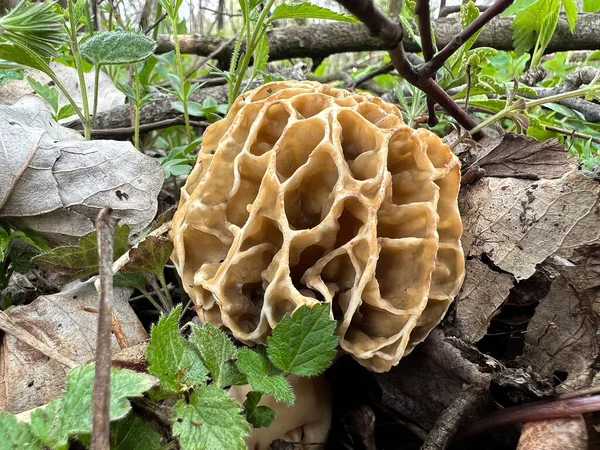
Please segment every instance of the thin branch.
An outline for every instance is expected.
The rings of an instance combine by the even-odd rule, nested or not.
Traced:
[[[225,41],[211,53],[201,60],[186,74],[186,78],[188,78],[195,72],[204,66],[209,61],[217,56],[232,43],[236,40],[238,35],[237,36],[237,32],[231,39]]]
[[[244,14],[238,13],[229,13],[223,12],[206,7],[202,6],[201,6],[197,9],[203,10],[214,13],[214,14],[226,16],[231,17],[240,17]]]
[[[169,15],[165,12],[157,19],[155,23],[150,26],[143,31],[144,34],[148,34],[155,28],[160,25],[160,23]]]
[[[454,54],[463,44],[486,24],[500,14],[512,4],[515,0],[497,0],[492,5],[472,22],[459,34],[454,38],[427,63],[420,68],[419,75],[422,78],[429,78],[439,70],[452,54]]]
[[[476,124],[472,118],[454,102],[454,101],[433,79],[420,77],[418,71],[408,60],[402,44],[404,30],[400,24],[394,22],[377,9],[371,0],[338,0],[338,2],[363,22],[372,34],[380,38],[385,49],[389,52],[392,62],[400,75],[413,85],[425,92],[433,101],[437,103],[462,126],[467,129],[475,128]],[[479,138],[483,136],[481,133],[474,137]]]
[[[112,316],[111,312],[113,292],[113,276],[111,268],[113,258],[114,236],[114,228],[116,221],[111,215],[111,209],[105,208],[100,211],[96,223],[98,234],[99,264],[100,290],[97,337],[96,338],[96,358],[92,410],[93,417],[92,432],[92,442],[91,449],[96,450],[107,450],[110,446],[110,388]]]
[[[121,127],[123,128],[103,129],[95,129],[91,130],[91,137],[97,139],[104,139],[116,137],[127,138],[133,136],[135,129],[134,127]],[[184,124],[183,117],[177,117],[172,119],[167,119],[162,121],[140,125],[139,129],[140,133],[144,132],[148,132],[156,130]],[[190,125],[195,127],[206,128],[211,124],[203,121],[190,121]]]
[[[582,397],[563,400],[544,401],[525,404],[504,409],[490,414],[483,419],[470,425],[461,431],[456,437],[456,439],[463,439],[477,435],[489,430],[510,424],[522,422],[536,421],[557,418],[568,417],[577,414],[583,414],[600,410],[600,394],[587,397]]]
[[[416,0],[416,4],[414,12],[417,17],[417,23],[421,40],[421,45],[425,62],[427,62],[432,59],[436,51],[433,41],[431,21],[429,0]],[[430,96],[427,97],[428,121],[428,126],[435,126],[438,122],[438,121],[435,111],[435,103]],[[432,75],[435,79],[435,74]]]
[[[578,132],[574,130],[570,130],[557,127],[549,125],[543,125],[547,130],[559,133],[569,137],[574,137],[583,139],[587,140],[591,140],[596,143],[600,144],[600,138],[594,137],[594,136]]]
[[[377,76],[383,74],[388,73],[394,70],[394,66],[391,62],[383,65],[369,73],[353,81],[351,85],[345,87],[356,87],[361,85],[372,79]]]
[[[446,6],[440,7],[438,17],[440,18],[445,17],[451,14],[455,13],[459,13],[461,5],[450,5]],[[479,10],[481,12],[486,11],[489,7],[490,6],[484,5],[475,5]]]

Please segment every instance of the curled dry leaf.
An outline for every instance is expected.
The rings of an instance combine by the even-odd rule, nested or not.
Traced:
[[[62,292],[52,295],[41,296],[29,305],[9,308],[6,312],[13,324],[23,329],[70,360],[82,364],[93,358],[96,344],[97,315],[98,301],[93,281],[83,283],[74,283],[66,287]],[[34,408],[55,399],[62,393],[68,368],[20,341],[11,334],[3,333],[0,349],[0,359],[4,362],[0,376],[0,409],[14,413]],[[134,345],[147,339],[147,334],[128,303],[132,290],[128,288],[114,287],[113,311],[129,344]],[[121,348],[113,334],[112,343],[112,352],[117,353]]]
[[[569,418],[555,419],[551,419],[540,421],[529,422],[525,424],[520,438],[517,450],[586,450],[588,447],[588,439],[585,421],[581,415],[577,415]]]
[[[102,207],[111,207],[122,224],[129,224],[133,231],[140,230],[151,222],[157,210],[157,197],[164,179],[163,170],[157,161],[139,152],[128,142],[106,141],[86,141],[75,131],[60,126],[55,122],[41,100],[32,97],[11,106],[0,106],[0,218],[10,221],[15,227],[34,229],[53,242],[70,242],[93,230],[93,221]]]
[[[571,171],[556,179],[535,181],[511,178],[487,178],[463,191],[458,199],[464,226],[463,243],[468,256],[486,254],[495,266],[511,274],[518,280],[525,280],[535,273],[536,267],[552,254],[567,258],[583,245],[600,242],[600,184],[575,171]]]

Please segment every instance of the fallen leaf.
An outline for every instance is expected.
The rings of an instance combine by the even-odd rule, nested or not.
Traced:
[[[157,209],[157,197],[164,180],[164,172],[158,162],[138,151],[128,142],[108,141],[85,141],[78,132],[59,126],[52,118],[41,99],[28,98],[12,106],[0,105],[0,145],[5,150],[0,152],[0,217],[9,221],[17,228],[28,228],[38,232],[53,242],[73,242],[74,238],[81,237],[94,229],[93,222],[100,209],[110,206],[121,223],[130,225],[133,231],[140,231],[153,220]]]
[[[13,323],[32,335],[68,359],[82,365],[94,357],[96,342],[98,297],[92,280],[84,283],[72,283],[59,293],[52,295],[41,296],[29,305],[8,308],[5,312]],[[4,332],[0,349],[0,359],[3,363],[0,379],[0,409],[14,413],[21,412],[47,403],[59,397],[65,385],[65,378],[69,368],[20,341],[10,334]],[[115,287],[113,302],[113,310],[130,345],[134,345],[147,339],[147,334],[128,303],[132,289]],[[114,335],[112,341],[112,350],[115,354],[120,348]]]
[[[459,337],[466,342],[471,343],[477,342],[485,336],[491,320],[497,312],[499,307],[504,303],[514,283],[513,278],[508,274],[493,270],[478,259],[471,259],[466,261],[466,277],[456,302],[455,326]]]
[[[499,144],[488,153],[477,161],[477,165],[486,172],[486,176],[504,178],[509,177],[531,179],[529,180],[559,178],[572,169],[573,163],[570,161],[563,145],[555,138],[543,141],[539,141],[532,137],[518,134],[506,133]]]
[[[535,181],[510,178],[486,178],[460,193],[459,202],[464,229],[463,244],[467,257],[486,254],[492,263],[518,280],[523,280],[532,276],[538,265],[552,255],[569,258],[582,244],[600,243],[600,184],[573,170],[557,179]]]

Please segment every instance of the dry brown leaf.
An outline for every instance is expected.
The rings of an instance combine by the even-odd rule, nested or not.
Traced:
[[[490,322],[500,306],[504,303],[514,283],[513,278],[508,274],[496,272],[478,259],[471,259],[466,262],[466,277],[456,302],[455,326],[459,337],[466,342],[475,343],[485,336]]]
[[[24,330],[62,355],[67,359],[82,364],[93,358],[96,345],[97,314],[98,300],[93,281],[83,283],[73,283],[57,294],[38,297],[34,302],[28,305],[9,308],[6,312],[13,324]],[[0,361],[2,361],[2,370],[0,374],[0,409],[16,413],[42,405],[58,397],[64,388],[65,376],[69,369],[60,363],[19,340],[10,334],[4,333],[0,350]],[[147,339],[147,334],[128,303],[131,289],[116,287],[114,292],[113,309],[120,323],[122,329],[130,345],[134,345]],[[112,350],[116,354],[120,349],[117,340],[113,335]]]
[[[510,133],[506,133],[500,143],[487,154],[476,162],[485,171],[487,177],[502,177],[523,178],[532,180],[539,179],[550,179],[559,178],[571,169],[573,164],[569,159],[564,147],[556,138],[540,141],[528,136]]]
[[[573,170],[556,179],[535,181],[510,178],[486,178],[477,184],[462,191],[459,201],[464,225],[463,244],[468,256],[477,256],[486,253],[494,265],[511,274],[518,280],[528,279],[535,272],[536,266],[553,254],[567,258],[583,245],[600,242],[600,184]]]
[[[578,282],[578,277],[587,270],[585,264],[575,266],[568,262],[559,265],[560,259],[543,264],[542,269],[552,281],[549,292],[536,308],[535,313],[528,325],[525,335],[525,347],[521,361],[525,366],[530,366],[539,374],[548,378],[567,376],[566,380],[560,384],[559,391],[578,389],[588,387],[596,374],[595,363],[600,353],[597,340],[598,316],[593,307],[600,303],[600,293],[597,288],[600,284],[600,279],[596,279],[596,287],[589,290]],[[554,381],[559,383],[560,378]]]

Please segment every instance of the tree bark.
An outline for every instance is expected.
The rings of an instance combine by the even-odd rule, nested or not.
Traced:
[[[321,59],[337,53],[383,50],[381,43],[378,39],[370,36],[368,30],[362,24],[335,22],[298,27],[276,28],[268,33],[270,48],[269,57],[271,61],[293,58],[306,58]],[[600,14],[580,14],[574,33],[570,32],[566,16],[560,16],[556,31],[546,50],[546,53],[575,50],[595,50],[600,48],[600,34],[596,30],[600,29]],[[497,17],[487,24],[475,43],[475,47],[490,47],[500,50],[513,50],[511,23],[514,19]],[[197,35],[184,35],[180,37],[181,52],[206,56],[213,52],[226,40],[216,37]],[[432,21],[437,44],[440,49],[462,30],[459,18],[453,17],[445,17]],[[164,53],[173,50],[172,37],[167,35],[160,35],[157,41],[156,53]],[[235,43],[231,43],[215,56],[219,63],[227,65]],[[405,51],[410,52],[420,52],[420,47],[406,36],[404,43]]]

